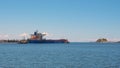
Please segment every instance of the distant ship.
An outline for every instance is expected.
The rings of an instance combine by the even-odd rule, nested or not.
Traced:
[[[29,39],[25,40],[22,40],[18,42],[22,44],[31,43],[68,43],[70,42],[66,39],[60,39],[56,40],[50,39],[43,39],[43,35],[44,36],[47,34],[38,33],[38,31],[35,31],[33,35],[32,33],[31,36]]]

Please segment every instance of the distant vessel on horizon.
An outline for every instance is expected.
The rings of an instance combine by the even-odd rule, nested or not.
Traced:
[[[43,39],[43,35],[44,36],[47,34],[38,33],[38,31],[35,31],[33,35],[32,33],[31,36],[29,39],[25,40],[22,40],[18,42],[22,44],[31,43],[68,43],[70,42],[66,39],[59,39],[55,40],[51,39]]]

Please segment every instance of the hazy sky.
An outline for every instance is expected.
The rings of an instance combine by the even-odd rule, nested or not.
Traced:
[[[0,39],[5,39],[20,38],[17,36],[25,32],[26,33],[30,34],[34,32],[35,30],[39,30],[41,32],[48,32],[49,34],[50,35],[46,37],[48,38],[57,38],[55,39],[62,38],[66,38],[70,40],[71,41],[93,41],[99,38],[107,38],[111,40],[120,40],[120,30],[119,32],[120,26],[120,0],[0,0]]]

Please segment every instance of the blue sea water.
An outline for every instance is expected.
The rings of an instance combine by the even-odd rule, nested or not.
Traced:
[[[120,43],[71,43],[69,44],[0,44],[0,68],[120,68]]]

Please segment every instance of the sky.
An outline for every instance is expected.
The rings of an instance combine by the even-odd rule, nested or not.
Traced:
[[[119,41],[120,39],[120,30],[119,32],[120,26],[120,0],[0,0],[0,39],[17,39],[22,37],[20,35],[23,33],[31,34],[36,30],[38,30],[40,32],[46,32],[48,33],[48,37],[47,35],[46,38],[51,39],[57,39],[64,38],[70,40],[68,41],[78,42],[95,41],[99,38],[106,38],[110,40],[111,41]]]

